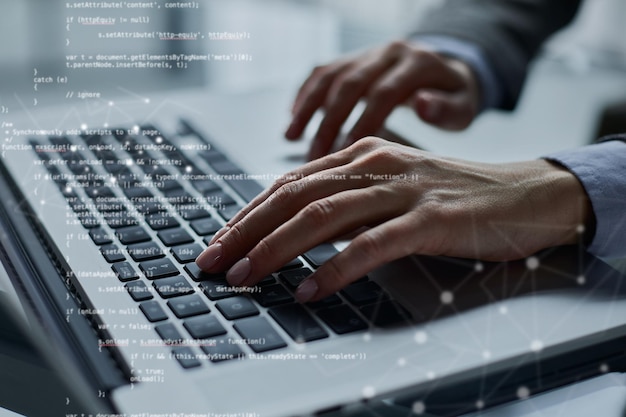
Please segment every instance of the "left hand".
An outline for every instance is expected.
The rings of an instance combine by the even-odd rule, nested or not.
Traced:
[[[232,285],[252,286],[300,254],[321,243],[351,232],[359,232],[346,249],[329,260],[300,285],[295,296],[302,302],[318,300],[333,293],[384,263],[412,254],[444,255],[492,260],[507,260],[521,258],[547,247],[576,242],[578,238],[577,228],[592,216],[590,205],[582,187],[574,175],[561,167],[544,160],[504,164],[476,163],[438,156],[376,138],[365,138],[346,149],[309,163],[288,174],[256,198],[230,221],[212,240],[210,245],[197,259],[197,264],[208,273],[229,269],[226,280]]]

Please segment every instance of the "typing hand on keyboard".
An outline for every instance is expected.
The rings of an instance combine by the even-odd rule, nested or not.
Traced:
[[[345,250],[331,258],[298,284],[295,296],[301,302],[320,300],[330,295],[384,263],[410,254],[443,255],[499,260],[507,260],[525,257],[545,247],[576,242],[578,225],[583,224],[590,214],[584,191],[571,173],[544,160],[499,165],[469,162],[441,157],[376,138],[367,138],[342,151],[311,162],[285,176],[257,197],[229,221],[212,239],[209,246],[196,260],[198,266],[210,274],[227,270],[227,280],[232,285],[252,286],[301,253],[348,232],[361,231]]]

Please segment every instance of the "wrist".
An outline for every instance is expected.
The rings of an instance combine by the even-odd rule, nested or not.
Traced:
[[[529,192],[528,197],[532,205],[534,214],[542,224],[546,224],[550,228],[551,240],[547,246],[554,246],[579,243],[582,239],[590,242],[595,229],[595,217],[590,200],[584,188],[576,176],[560,164],[542,159],[530,163],[529,168],[534,171],[535,184],[539,192]]]

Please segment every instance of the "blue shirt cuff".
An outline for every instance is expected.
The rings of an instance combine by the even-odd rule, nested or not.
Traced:
[[[411,38],[424,44],[434,51],[463,61],[472,68],[478,79],[482,95],[481,111],[485,109],[496,108],[501,105],[503,94],[492,67],[481,48],[473,43],[456,38],[440,35],[416,35]]]
[[[551,154],[543,158],[559,163],[572,172],[579,180],[583,186],[590,200],[596,219],[596,231],[588,251],[599,257],[610,258],[622,258],[626,256],[626,143],[618,140],[613,140],[598,144]]]

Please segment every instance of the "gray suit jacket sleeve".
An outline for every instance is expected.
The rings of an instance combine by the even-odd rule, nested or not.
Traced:
[[[526,76],[528,65],[539,49],[542,43],[552,34],[569,23],[575,15],[582,0],[448,0],[443,7],[435,11],[424,20],[416,35],[441,35],[450,36],[474,43],[482,49],[493,69],[502,92],[502,102],[500,108],[511,109],[515,107]]]

